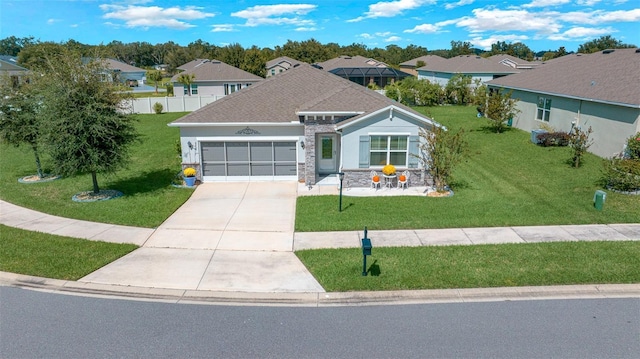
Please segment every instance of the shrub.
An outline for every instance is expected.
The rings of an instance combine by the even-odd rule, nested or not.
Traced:
[[[635,191],[640,190],[640,160],[623,159],[616,158],[605,161],[604,176],[604,182],[607,187],[614,190],[623,191]]]
[[[583,156],[594,141],[589,139],[589,135],[593,132],[592,128],[590,126],[587,131],[582,131],[580,127],[576,126],[572,130],[569,136],[569,145],[573,151],[573,155],[571,161],[574,167],[579,167],[581,163],[580,162]]]
[[[163,110],[163,105],[161,103],[157,102],[153,105],[153,111],[157,114],[161,114]]]
[[[640,132],[638,132],[627,140],[627,144],[625,154],[627,157],[633,160],[640,160]]]
[[[568,146],[570,137],[568,133],[561,131],[556,132],[547,132],[541,133],[536,136],[539,144],[545,147],[556,146]]]

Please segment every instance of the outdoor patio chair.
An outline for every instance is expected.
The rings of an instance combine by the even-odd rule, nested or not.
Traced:
[[[371,171],[371,187],[375,189],[380,189],[380,177],[377,173],[376,171]]]
[[[409,184],[410,172],[408,171],[403,171],[402,173],[398,178],[397,184],[398,188],[404,188],[402,189],[408,188]]]

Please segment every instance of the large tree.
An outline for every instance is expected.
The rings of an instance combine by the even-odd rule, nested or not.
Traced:
[[[47,119],[47,144],[57,172],[64,175],[91,174],[94,194],[100,193],[97,177],[97,173],[111,173],[125,165],[129,157],[130,148],[138,138],[133,117],[125,115],[127,94],[116,83],[105,81],[102,75],[107,67],[105,63],[99,60],[100,55],[96,54],[91,61],[83,61],[79,53],[65,48],[60,54],[44,54],[44,66],[36,70],[45,75],[36,83],[43,96],[43,110]]]
[[[610,35],[602,36],[600,38],[589,41],[579,45],[577,53],[592,53],[608,49],[625,48],[632,48],[637,46],[630,44],[626,44],[621,41],[614,38]]]
[[[33,86],[26,83],[17,83],[9,76],[1,76],[0,81],[0,138],[7,143],[17,147],[24,144],[30,147],[34,153],[37,175],[40,179],[44,177],[40,158],[40,147],[43,119],[40,109],[40,99],[35,91]]]

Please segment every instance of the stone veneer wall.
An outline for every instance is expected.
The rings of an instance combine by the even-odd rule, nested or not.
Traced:
[[[316,146],[315,142],[317,133],[336,133],[335,126],[331,121],[307,121],[304,128],[305,134],[305,157],[304,180],[307,185],[315,185],[317,177],[316,176]]]
[[[343,187],[348,188],[367,187],[371,187],[371,169],[350,169],[348,170],[344,170],[345,176],[343,183]],[[411,169],[410,171],[409,186],[425,186],[425,182],[422,178],[422,170],[418,169]],[[424,175],[427,179],[427,183],[430,187],[434,183],[426,171]],[[384,180],[381,171],[376,171],[381,178],[381,186],[384,186]],[[397,173],[399,174],[405,170],[402,170]],[[397,185],[396,181],[393,185]]]

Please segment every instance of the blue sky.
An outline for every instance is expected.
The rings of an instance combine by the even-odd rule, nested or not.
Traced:
[[[0,5],[0,38],[33,36],[42,41],[65,41],[71,39],[88,44],[108,43],[116,39],[125,43],[143,41],[153,44],[171,41],[184,46],[198,39],[220,46],[238,42],[244,47],[272,47],[285,44],[287,40],[302,41],[313,38],[324,44],[331,42],[346,46],[353,43],[364,44],[369,48],[384,47],[393,44],[403,47],[413,44],[430,50],[450,48],[450,41],[467,41],[480,48],[488,48],[497,41],[522,42],[536,52],[565,46],[568,51],[575,51],[580,44],[603,35],[610,35],[626,43],[640,45],[640,0],[519,0],[503,1],[469,0],[448,1],[432,0],[398,0],[380,1],[318,0],[274,1],[240,0],[235,1],[207,0],[1,0]]]

